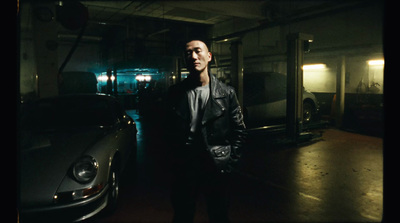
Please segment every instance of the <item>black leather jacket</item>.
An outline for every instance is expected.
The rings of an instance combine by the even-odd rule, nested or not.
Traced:
[[[241,109],[237,99],[236,94],[233,88],[226,85],[217,79],[214,75],[210,75],[210,96],[205,108],[203,117],[201,121],[201,135],[202,141],[201,146],[213,158],[215,166],[222,172],[229,171],[231,164],[235,164],[239,160],[245,137],[245,126]],[[167,118],[168,124],[167,137],[170,147],[177,151],[184,150],[188,135],[191,121],[188,100],[186,92],[191,88],[189,79],[185,80],[173,86],[169,90],[167,103],[168,105],[168,113]]]

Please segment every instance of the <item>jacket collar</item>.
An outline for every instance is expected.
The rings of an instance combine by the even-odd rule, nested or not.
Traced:
[[[210,74],[210,90],[211,94],[214,99],[217,98],[222,98],[226,96],[226,93],[222,91],[219,80],[214,76],[216,75]]]
[[[219,117],[222,115],[226,108],[216,100],[222,98],[226,97],[226,93],[222,91],[222,88],[219,81],[214,75],[210,74],[210,97],[206,105],[203,117],[202,122],[203,125],[209,121]]]

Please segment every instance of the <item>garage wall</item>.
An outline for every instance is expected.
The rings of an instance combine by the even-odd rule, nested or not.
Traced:
[[[304,64],[322,63],[327,65],[325,69],[304,71],[304,86],[313,92],[324,93],[334,93],[336,89],[336,78],[338,59],[346,55],[346,93],[360,93],[383,94],[383,67],[372,67],[368,65],[367,61],[375,59],[383,59],[383,42],[382,38],[383,26],[383,9],[380,3],[373,3],[363,7],[350,9],[333,14],[323,15],[307,20],[262,29],[246,33],[242,38],[244,57],[244,73],[273,71],[286,74],[286,36],[290,33],[302,32],[314,35],[314,41],[311,45],[311,52],[305,55]],[[229,42],[213,43],[214,54],[220,62],[220,65],[229,64],[230,55]],[[245,25],[231,21],[222,24],[218,24],[213,27],[213,35],[217,36],[221,33],[229,33],[228,28],[233,32],[245,29]],[[379,88],[372,91],[370,89],[373,85]],[[252,27],[253,23],[249,23],[247,27]]]
[[[103,64],[101,58],[102,53],[101,52],[100,44],[97,42],[81,42],[75,51],[71,59],[68,63],[64,69],[64,72],[69,71],[80,71],[97,72],[106,69]],[[73,45],[71,41],[66,42],[60,41],[58,49],[58,60],[60,64],[64,61],[69,52]]]

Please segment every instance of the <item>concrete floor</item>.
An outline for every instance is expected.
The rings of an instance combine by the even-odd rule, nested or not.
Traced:
[[[278,136],[260,137],[250,137],[240,165],[233,175],[230,214],[231,222],[377,222],[382,219],[383,207],[383,143],[381,138],[368,136],[331,129],[322,129],[323,133],[321,137],[311,142],[300,145],[283,145],[277,140]],[[169,198],[170,182],[171,175],[167,167],[166,153],[163,146],[163,140],[159,136],[159,127],[156,121],[150,121],[139,117],[133,109],[127,112],[134,118],[138,127],[138,153],[136,174],[133,166],[129,166],[124,173],[120,191],[121,198],[119,207],[113,215],[100,215],[90,221],[99,222],[170,222],[172,218],[172,209]],[[204,199],[199,199],[195,222],[207,222],[207,215]]]

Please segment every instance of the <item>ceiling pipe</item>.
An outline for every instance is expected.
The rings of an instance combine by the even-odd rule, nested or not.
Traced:
[[[67,34],[58,34],[58,39],[69,40],[76,40],[78,36],[79,35]],[[84,41],[94,41],[98,42],[102,40],[103,38],[99,36],[85,36],[85,35],[81,37],[81,40]]]
[[[150,38],[157,35],[168,32],[171,30],[168,28],[165,29],[163,29],[161,30],[148,35],[147,37]]]
[[[135,9],[137,11],[141,11],[146,8],[153,4],[155,1],[144,1],[140,3]]]
[[[91,24],[101,25],[108,26],[106,25],[114,26],[118,26],[125,27],[128,25],[114,22],[110,22],[98,21],[90,20],[87,22]]]

